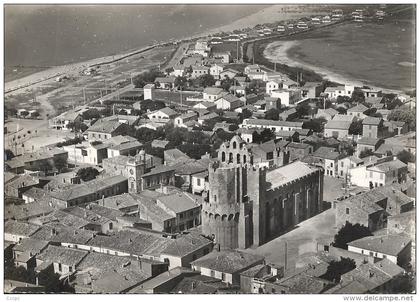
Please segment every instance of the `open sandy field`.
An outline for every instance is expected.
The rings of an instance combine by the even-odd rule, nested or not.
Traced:
[[[69,108],[89,102],[101,97],[101,95],[115,91],[117,84],[122,82],[129,83],[131,78],[142,72],[146,69],[163,64],[168,60],[175,49],[175,46],[167,46],[146,51],[146,52],[129,57],[117,62],[100,66],[96,75],[82,75],[77,72],[70,73],[69,79],[58,82],[54,78],[20,89],[5,94],[5,100],[6,106],[11,105],[16,108],[35,109],[41,110],[41,118],[53,116]],[[50,72],[54,71],[43,71],[42,74]],[[36,103],[33,103],[34,98],[36,98]],[[35,78],[37,74],[31,76]]]

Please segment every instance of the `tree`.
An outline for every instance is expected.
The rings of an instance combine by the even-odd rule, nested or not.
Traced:
[[[9,149],[5,149],[5,160],[9,160],[15,157],[13,152]]]
[[[215,133],[216,134],[212,136],[210,140],[210,144],[212,145],[213,149],[213,150],[217,150],[223,142],[228,141],[230,141],[235,134],[227,132],[222,129],[218,129]]]
[[[372,108],[367,109],[365,112],[366,115],[368,116],[372,116],[376,113],[377,109],[372,107]]]
[[[362,150],[359,155],[359,158],[364,158],[368,156],[373,156],[374,154],[372,150],[370,149],[364,149],[366,150]]]
[[[33,112],[32,115],[32,117],[36,118],[40,116],[40,113],[36,111],[37,112]]]
[[[392,99],[391,101],[387,102],[386,103],[386,107],[388,110],[392,110],[403,105],[402,101],[400,99],[396,98]]]
[[[85,120],[99,119],[101,116],[101,112],[97,109],[93,109],[95,108],[91,109],[90,109],[82,113],[82,118]]]
[[[388,116],[388,120],[398,121],[402,121],[408,124],[410,130],[415,130],[416,126],[416,114],[415,110],[410,110],[409,108],[405,108],[405,106],[404,106],[397,109],[392,110],[390,114]]]
[[[174,70],[174,68],[173,67],[169,67],[165,69],[165,72],[168,74],[172,73]]]
[[[365,237],[370,236],[372,236],[372,234],[368,228],[363,225],[361,225],[358,223],[354,224],[354,225],[347,221],[345,225],[341,228],[335,236],[334,239],[333,246],[347,250],[347,244],[352,241]]]
[[[166,105],[165,103],[161,101],[144,100],[142,101],[141,102],[141,112],[144,113],[148,111],[155,111],[163,108],[167,106]]]
[[[67,128],[73,130],[75,132],[83,132],[87,130],[88,128],[88,126],[82,122],[78,121],[68,123],[67,126]]]
[[[26,269],[22,266],[16,266],[13,260],[14,259],[5,259],[4,266],[4,278],[18,281],[30,283],[34,283],[35,281],[35,275],[33,271],[30,271]]]
[[[318,133],[323,132],[324,128],[324,123],[325,125],[326,121],[324,118],[317,118],[307,121],[305,121],[302,126],[303,129],[310,129],[313,131]]]
[[[156,130],[151,129],[147,128],[140,128],[136,130],[134,136],[138,141],[144,144],[145,143],[150,142],[155,139],[159,138],[160,136],[159,132]]]
[[[259,133],[256,130],[253,134],[253,142],[255,142],[257,144],[262,143],[275,139],[275,135],[273,130],[269,129],[265,129]]]
[[[24,111],[19,114],[24,117],[25,117],[30,113],[28,111]]]
[[[415,156],[413,154],[406,150],[401,150],[397,155],[397,157],[398,159],[406,164],[409,162],[414,163],[416,160]]]
[[[178,149],[189,156],[190,157],[196,159],[200,159],[202,155],[206,154],[207,153],[211,150],[210,145],[206,144],[194,144],[186,143],[178,146],[177,149]]]
[[[136,88],[142,88],[148,83],[153,83],[157,77],[163,77],[164,75],[162,72],[157,69],[152,69],[152,70],[144,72],[141,74],[133,78],[133,84],[134,84]]]
[[[245,108],[244,110],[243,108],[242,114],[242,118],[245,119],[252,117],[253,113],[249,110]]]
[[[118,114],[123,115],[127,115],[127,111],[125,109],[121,109],[118,113]]]
[[[346,102],[350,102],[350,97],[346,96],[338,96],[336,100],[337,104],[345,103]]]
[[[356,88],[353,92],[351,97],[350,100],[351,102],[362,103],[365,101],[365,97],[363,91],[359,89]]]
[[[209,74],[204,74],[204,75],[199,76],[197,80],[200,87],[204,87],[204,88],[212,86],[215,84],[215,80],[213,76]]]
[[[184,77],[179,76],[175,78],[174,85],[180,90],[185,90],[187,88],[188,84],[188,79],[185,77]]]
[[[67,160],[61,157],[58,157],[54,159],[54,164],[55,168],[59,171],[60,174],[62,170],[67,167]]]
[[[6,109],[6,113],[10,116],[16,116],[17,114],[17,110],[18,109],[14,108],[7,107]]]
[[[265,119],[270,120],[279,120],[279,115],[280,111],[279,110],[275,108],[271,108],[270,110],[266,111],[265,115]]]
[[[345,258],[341,257],[340,261],[331,261],[328,266],[325,274],[321,276],[321,278],[334,282],[338,283],[340,280],[342,275],[356,268],[356,265],[354,260],[350,258]]]
[[[39,170],[45,173],[46,175],[53,167],[49,161],[41,161],[39,164]]]
[[[99,171],[96,169],[92,167],[88,167],[86,168],[82,168],[78,170],[76,175],[82,180],[86,182],[94,179],[99,175]]]
[[[254,80],[254,79],[250,81],[248,87],[245,88],[246,93],[249,94],[254,93],[258,93],[259,88],[262,87],[263,83],[263,82],[259,80]]]
[[[52,265],[45,269],[43,270],[38,274],[39,284],[45,286],[45,289],[47,293],[74,293],[75,289],[67,283],[67,278],[60,280],[60,275],[56,273],[55,274],[53,270]]]
[[[304,103],[305,104],[300,104],[296,106],[296,113],[297,111],[298,118],[302,118],[308,115],[309,115],[311,108],[308,104]]]
[[[347,109],[341,106],[339,107],[337,107],[336,110],[337,110],[339,114],[347,114]]]
[[[60,142],[56,144],[57,147],[61,147],[65,146],[78,144],[85,140],[83,136],[78,136],[73,139],[69,139],[63,142]]]
[[[363,127],[362,120],[357,120],[352,122],[349,128],[349,134],[354,135],[362,135],[363,131]]]

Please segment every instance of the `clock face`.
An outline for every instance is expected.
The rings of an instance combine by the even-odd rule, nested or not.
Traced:
[[[134,174],[134,170],[132,169],[130,169],[129,172],[132,176]]]

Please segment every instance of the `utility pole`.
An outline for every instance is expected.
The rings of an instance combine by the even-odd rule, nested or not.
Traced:
[[[75,167],[77,167],[77,163],[76,150],[75,146],[77,145],[74,145],[74,153],[75,163]]]
[[[239,60],[239,41],[237,41],[237,63]]]
[[[86,104],[86,98],[85,87],[83,87],[83,92],[84,104]]]
[[[276,73],[276,62],[274,62],[274,70]]]
[[[288,250],[287,241],[285,241],[285,261],[284,270],[286,273],[287,265],[287,256]]]

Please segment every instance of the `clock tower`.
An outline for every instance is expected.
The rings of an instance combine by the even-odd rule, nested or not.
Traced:
[[[141,177],[145,172],[145,152],[146,151],[142,150],[134,157],[130,157],[130,158],[127,163],[126,170],[126,174],[128,178],[128,189],[129,193],[139,193],[141,190]]]

